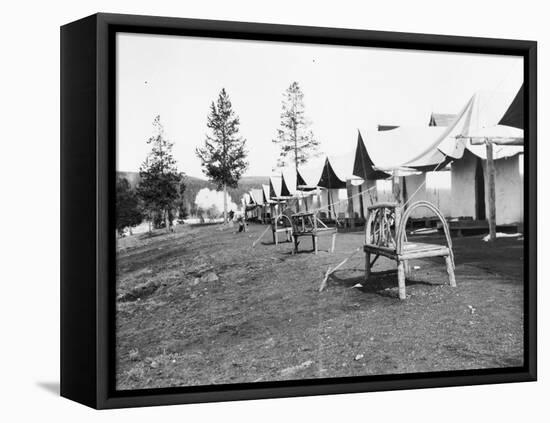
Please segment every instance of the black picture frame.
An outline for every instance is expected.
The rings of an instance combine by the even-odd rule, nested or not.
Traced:
[[[187,403],[391,390],[513,382],[534,381],[537,375],[536,306],[537,276],[536,258],[537,246],[536,151],[537,125],[537,43],[526,41],[281,25],[126,15],[99,13],[61,27],[61,395],[97,409]],[[114,340],[115,286],[114,282],[115,246],[114,234],[115,132],[115,33],[130,32],[305,43],[510,55],[524,57],[525,93],[524,103],[526,143],[524,161],[525,195],[524,199],[525,229],[524,346],[525,358],[523,367],[515,368],[458,371],[242,384],[121,391],[114,390]]]

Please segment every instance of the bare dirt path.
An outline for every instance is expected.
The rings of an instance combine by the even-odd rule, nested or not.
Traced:
[[[317,292],[326,270],[340,262],[362,243],[363,233],[338,234],[335,254],[328,254],[330,238],[322,239],[318,256],[306,252],[292,256],[290,243],[272,245],[270,232],[252,249],[252,243],[266,227],[252,224],[249,232],[242,234],[216,226],[179,228],[177,233],[129,237],[118,242],[117,294],[117,384],[119,389],[130,389],[395,373],[519,366],[523,361],[523,243],[515,239],[498,239],[493,247],[476,237],[454,239],[458,289],[449,288],[443,260],[419,260],[411,264],[417,267],[407,285],[408,300],[400,302],[396,297],[396,275],[393,262],[380,258],[374,267],[372,280],[359,289],[351,287],[363,281],[364,256],[357,254],[331,277],[324,293]],[[299,247],[305,251],[312,246],[305,239]]]

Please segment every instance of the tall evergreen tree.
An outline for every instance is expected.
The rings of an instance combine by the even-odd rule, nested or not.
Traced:
[[[228,187],[236,188],[239,180],[248,166],[246,144],[246,140],[239,136],[239,118],[232,109],[232,105],[226,90],[222,89],[216,102],[212,102],[207,119],[207,127],[211,130],[211,135],[207,135],[203,148],[196,148],[196,155],[200,158],[203,172],[210,180],[216,184],[218,190],[223,190],[224,196],[224,207],[223,214],[225,223],[227,223],[227,191]]]
[[[146,143],[151,145],[151,150],[140,168],[140,182],[137,188],[138,195],[142,202],[150,222],[158,222],[164,220],[166,229],[171,230],[171,216],[173,216],[180,200],[180,196],[184,189],[184,175],[177,170],[176,162],[172,152],[173,143],[166,139],[163,126],[160,121],[160,116],[156,116],[153,122],[153,134]]]
[[[119,234],[123,234],[125,228],[130,228],[130,234],[131,232],[131,228],[141,223],[143,218],[140,210],[139,203],[136,193],[132,190],[128,181],[126,178],[118,178],[116,184],[116,228]]]
[[[277,164],[280,168],[293,163],[297,174],[299,165],[304,164],[312,157],[316,155],[319,143],[310,129],[310,124],[305,115],[304,96],[298,82],[292,82],[283,95],[281,118],[280,127],[277,131],[277,137],[272,141],[280,147],[280,154]]]

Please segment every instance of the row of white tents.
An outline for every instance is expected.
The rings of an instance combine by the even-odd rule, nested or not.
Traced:
[[[376,202],[395,200],[394,184],[400,184],[400,200],[405,206],[409,201],[427,200],[436,205],[446,217],[485,221],[490,213],[491,189],[494,193],[493,208],[496,208],[496,225],[523,223],[523,87],[513,93],[476,92],[457,115],[431,115],[428,125],[416,127],[396,126],[380,127],[376,130],[358,130],[355,150],[347,154],[318,158],[299,169],[282,169],[270,177],[269,185],[250,191],[246,199],[249,217],[265,220],[273,215],[282,202],[297,211],[318,211],[321,216],[329,219],[352,218],[364,218],[368,206]],[[429,211],[419,210],[413,218],[430,219]],[[494,176],[488,173],[494,168]],[[494,185],[489,185],[494,177]],[[487,156],[489,150],[492,158]]]

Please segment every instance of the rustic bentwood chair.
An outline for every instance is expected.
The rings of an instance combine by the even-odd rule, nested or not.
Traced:
[[[287,214],[283,213],[278,216],[271,219],[271,225],[273,237],[273,242],[277,245],[279,240],[278,239],[278,234],[281,233],[285,234],[286,240],[287,242],[291,242],[292,236],[292,223],[290,218]]]
[[[294,248],[293,253],[295,254],[298,252],[299,238],[305,236],[311,236],[312,240],[314,253],[317,254],[318,248],[318,239],[320,235],[332,235],[332,239],[330,253],[334,252],[337,229],[328,227],[319,219],[315,213],[311,212],[294,213],[291,217],[292,227],[292,235],[294,239]]]
[[[365,281],[369,279],[372,267],[380,255],[387,257],[397,262],[399,299],[406,299],[406,293],[405,280],[409,273],[408,260],[432,257],[444,257],[450,284],[452,288],[456,286],[454,271],[454,259],[449,228],[446,220],[439,210],[432,204],[426,201],[419,201],[410,205],[402,215],[400,206],[396,203],[379,203],[368,207],[368,215],[366,229],[364,250],[365,254]],[[406,224],[414,210],[422,207],[428,208],[440,219],[442,223],[447,245],[441,245],[417,242],[408,242],[406,234]],[[371,255],[375,256],[371,262]]]

